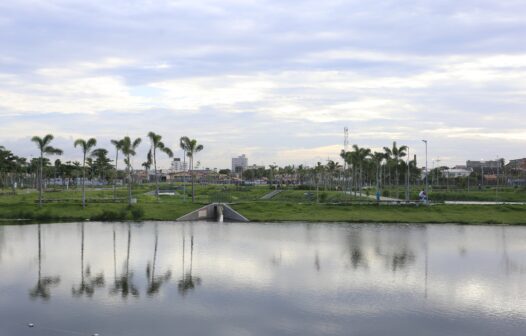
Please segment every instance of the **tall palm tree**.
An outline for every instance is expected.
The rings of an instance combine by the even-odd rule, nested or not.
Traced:
[[[93,147],[95,147],[96,143],[96,139],[92,138],[91,138],[87,140],[88,141],[81,139],[77,139],[74,143],[74,147],[80,146],[83,153],[83,162],[82,171],[83,175],[82,180],[82,205],[84,209],[86,201],[85,190],[85,175],[86,157],[91,155],[91,151]]]
[[[403,146],[397,147],[397,145],[396,141],[394,141],[392,147],[393,148],[385,147],[384,146],[384,151],[385,151],[387,158],[388,161],[392,163],[395,167],[396,191],[397,189],[397,198],[399,198],[399,170],[398,170],[401,159],[402,158],[407,155],[406,154],[407,150],[407,146]]]
[[[43,167],[44,155],[60,155],[64,152],[61,149],[55,148],[50,145],[51,141],[55,138],[52,134],[48,134],[42,138],[37,136],[32,137],[31,141],[36,144],[40,152],[40,156],[39,179],[39,206],[42,206],[43,178]]]
[[[141,138],[137,138],[132,141],[130,137],[127,136],[122,139],[122,146],[121,150],[125,158],[125,163],[127,167],[128,181],[128,204],[131,205],[132,203],[132,195],[131,191],[132,175],[131,177],[132,170],[131,157],[136,155],[136,149],[141,142]]]
[[[190,162],[190,167],[192,182],[192,202],[196,201],[195,200],[194,185],[195,181],[194,170],[193,172],[194,164],[194,159],[196,154],[204,149],[203,145],[197,143],[197,140],[189,138],[185,136],[181,138],[181,146],[184,150],[189,158]]]
[[[368,148],[362,148],[357,145],[353,145],[353,151],[355,154],[356,163],[358,170],[357,185],[359,188],[360,197],[362,193],[363,183],[363,167],[366,163],[366,159],[370,156],[371,152],[372,151]]]
[[[378,192],[380,189],[380,178],[382,162],[386,157],[386,154],[381,152],[374,152],[374,153],[370,155],[375,164],[376,170],[376,186]]]
[[[150,132],[149,131],[148,136],[150,138],[151,144],[151,150],[153,154],[153,160],[155,176],[156,188],[156,196],[158,200],[159,198],[159,190],[157,169],[156,160],[156,153],[157,149],[169,156],[170,158],[173,157],[173,153],[171,149],[165,146],[165,144],[161,141],[162,137],[161,135],[155,134],[154,132]]]
[[[118,159],[119,151],[123,150],[122,149],[123,144],[123,140],[122,139],[120,140],[112,139],[111,142],[115,147],[116,151],[115,168],[115,177],[113,183],[113,199],[115,202],[116,196],[116,180],[118,173]]]

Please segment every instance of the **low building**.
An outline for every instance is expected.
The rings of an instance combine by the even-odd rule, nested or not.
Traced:
[[[455,168],[449,168],[451,169],[446,169],[442,171],[445,177],[450,178],[458,178],[469,177],[473,171],[471,169]]]
[[[478,161],[474,161],[468,160],[466,163],[466,168],[471,170],[478,169],[476,170],[485,169],[501,169],[502,167],[503,160],[498,160]]]

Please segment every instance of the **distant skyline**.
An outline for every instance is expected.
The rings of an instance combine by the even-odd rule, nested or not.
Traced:
[[[389,1],[295,0],[286,1],[240,0],[175,0],[141,1],[20,0],[0,2],[0,143],[20,156],[37,156],[36,148],[29,140],[34,135],[55,134],[54,145],[65,150],[63,160],[79,160],[81,152],[73,147],[74,139],[94,137],[112,153],[110,139],[128,136],[144,138],[134,164],[138,168],[145,158],[149,143],[146,134],[151,131],[161,134],[164,142],[182,156],[178,148],[179,137],[185,135],[196,139],[206,147],[196,158],[204,167],[229,168],[232,158],[244,153],[252,164],[312,164],[329,159],[339,160],[345,125],[350,129],[350,143],[379,150],[395,141],[410,146],[410,155],[417,154],[421,166],[425,161],[423,139],[429,139],[429,164],[439,157],[444,165],[464,164],[466,160],[526,158],[526,2],[510,0],[501,2],[481,0],[450,1],[412,0]],[[161,157],[160,167],[169,168],[169,158]]]

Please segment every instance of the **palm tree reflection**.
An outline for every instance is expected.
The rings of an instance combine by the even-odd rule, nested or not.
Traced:
[[[182,277],[178,283],[178,289],[180,294],[184,296],[191,290],[195,289],[195,287],[201,284],[201,278],[196,276],[192,276],[193,262],[193,258],[194,238],[192,233],[191,238],[191,245],[190,264],[189,271],[185,273],[185,238],[183,233],[183,251],[182,258],[183,262],[182,273]]]
[[[50,299],[50,287],[57,285],[60,281],[60,277],[56,276],[42,277],[41,266],[42,257],[41,240],[41,227],[38,223],[38,278],[37,283],[35,287],[31,289],[29,294],[32,299],[41,298],[46,301]]]
[[[155,241],[154,248],[153,263],[148,262],[147,266],[146,271],[148,282],[147,295],[151,296],[159,292],[160,288],[164,282],[169,280],[171,277],[171,271],[169,270],[160,276],[155,276],[158,245],[158,227],[156,223],[155,228]]]
[[[119,276],[115,277],[113,289],[109,292],[114,295],[119,294],[124,298],[126,298],[130,295],[135,297],[139,296],[139,292],[136,286],[132,283],[133,272],[130,272],[129,265],[130,257],[131,235],[131,226],[128,222],[128,231],[127,254],[126,261],[125,261],[123,273]],[[115,239],[114,242],[115,245]],[[114,249],[115,252],[115,246]]]
[[[104,287],[105,283],[104,277],[103,273],[98,273],[95,277],[91,278],[91,272],[89,264],[84,270],[84,244],[85,238],[84,222],[81,225],[81,283],[77,288],[73,287],[72,292],[73,296],[78,297],[85,295],[89,297],[93,295],[96,288]]]

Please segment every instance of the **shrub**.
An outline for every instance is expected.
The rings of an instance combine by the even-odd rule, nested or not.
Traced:
[[[104,209],[100,214],[93,216],[94,221],[95,220],[106,221],[111,221],[122,220],[126,219],[127,215],[126,209],[122,209],[121,211],[110,210],[108,209]]]
[[[135,206],[131,208],[131,211],[132,217],[134,220],[138,220],[144,217],[144,213],[145,213],[144,209],[141,207]]]

